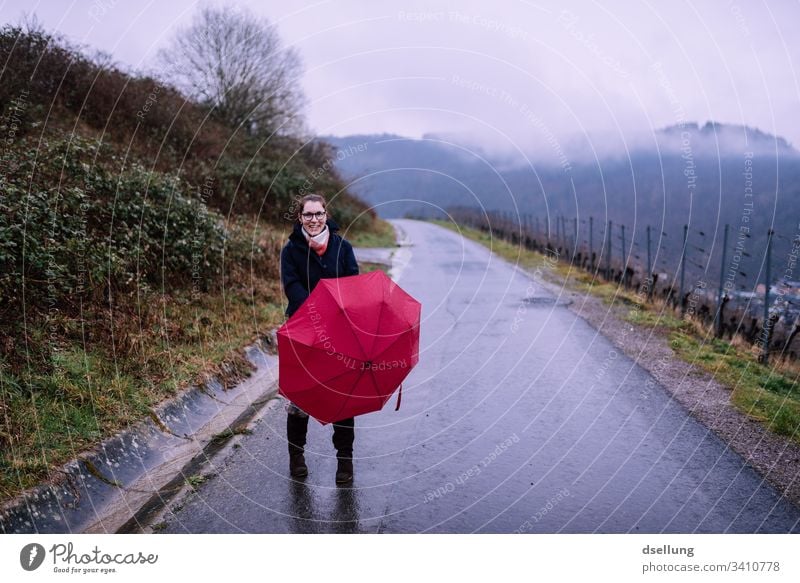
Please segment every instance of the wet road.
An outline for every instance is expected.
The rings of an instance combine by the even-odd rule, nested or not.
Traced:
[[[411,261],[398,282],[423,304],[420,361],[404,385],[401,411],[395,412],[393,399],[384,411],[356,418],[355,479],[351,488],[334,486],[335,460],[330,427],[310,421],[306,460],[311,474],[300,484],[289,479],[283,404],[277,398],[236,446],[212,463],[215,475],[180,502],[180,509],[165,516],[159,532],[388,532],[585,533],[800,532],[800,511],[782,498],[721,441],[692,418],[640,367],[616,350],[601,334],[560,304],[540,284],[480,246],[436,225],[404,220],[399,223],[413,242]]]

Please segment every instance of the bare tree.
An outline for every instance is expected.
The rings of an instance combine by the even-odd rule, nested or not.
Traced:
[[[158,59],[163,66],[163,76],[193,99],[212,108],[222,120],[234,127],[242,127],[250,134],[294,134],[303,130],[304,125],[301,112],[305,105],[305,97],[300,86],[302,71],[301,60],[296,50],[283,47],[276,27],[267,20],[242,9],[236,9],[228,5],[219,7],[207,6],[200,9],[192,23],[177,32],[168,45],[159,51]]]

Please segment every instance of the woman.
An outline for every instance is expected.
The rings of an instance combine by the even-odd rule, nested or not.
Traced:
[[[298,309],[321,279],[357,275],[359,270],[351,244],[336,233],[340,229],[333,220],[327,216],[326,201],[321,195],[309,194],[302,198],[297,222],[281,254],[281,279],[288,301],[286,316],[290,317]],[[309,472],[303,456],[309,416],[290,402],[287,408],[287,435],[291,475],[298,478],[307,476]],[[338,465],[335,479],[337,484],[346,484],[353,480],[352,458],[354,435],[354,421],[352,417],[333,423],[333,444],[337,452]]]

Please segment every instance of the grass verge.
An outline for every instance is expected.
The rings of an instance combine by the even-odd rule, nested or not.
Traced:
[[[372,272],[377,270],[381,270],[389,276],[390,266],[382,263],[364,262],[359,262],[359,273],[364,274]]]
[[[396,247],[396,234],[394,229],[389,222],[381,219],[376,219],[371,227],[356,233],[341,233],[354,247]]]
[[[158,303],[163,316],[160,324],[143,326],[130,349],[124,351],[96,345],[86,349],[81,341],[63,342],[50,355],[50,367],[14,375],[0,362],[0,398],[5,446],[0,454],[0,499],[7,499],[47,479],[52,471],[103,440],[149,416],[158,404],[188,386],[201,383],[214,375],[230,387],[252,371],[242,349],[283,320],[283,306],[274,302],[253,302],[246,292],[231,290],[225,295],[207,294],[191,299],[182,296],[152,297],[146,300]]]

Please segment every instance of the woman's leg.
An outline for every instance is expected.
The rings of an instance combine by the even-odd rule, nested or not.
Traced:
[[[354,435],[354,417],[334,422],[333,426],[334,430],[332,440],[337,453],[337,457],[338,463],[336,477],[336,483],[342,484],[352,481],[353,475],[353,467],[352,463]]]
[[[304,447],[306,443],[306,439],[308,422],[308,416],[305,417],[291,413],[287,413],[287,439],[290,458],[290,474],[298,478],[307,475],[308,471],[304,458]]]
[[[332,441],[337,453],[337,457],[341,457],[352,458],[354,437],[354,418],[353,417],[333,423],[333,434]]]

